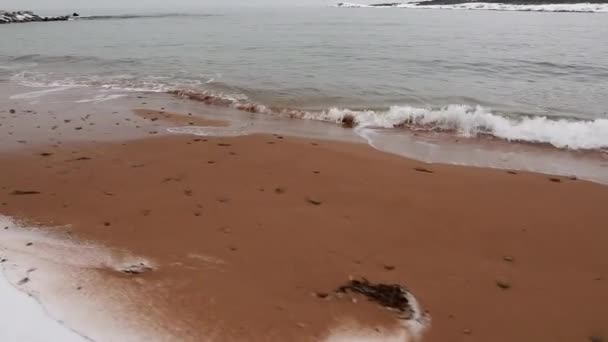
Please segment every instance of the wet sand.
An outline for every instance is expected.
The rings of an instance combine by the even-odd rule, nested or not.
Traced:
[[[608,260],[606,256],[608,187],[572,179],[536,174],[439,165],[429,165],[372,150],[369,146],[280,136],[258,135],[232,138],[213,138],[186,136],[158,136],[126,142],[64,144],[59,147],[33,146],[15,153],[0,155],[0,213],[51,226],[66,226],[75,237],[126,250],[154,261],[155,269],[131,276],[134,281],[144,281],[141,291],[147,306],[163,312],[164,317],[154,324],[170,326],[179,321],[181,338],[195,340],[214,338],[224,341],[306,341],[323,339],[332,327],[353,322],[383,331],[397,326],[392,312],[359,298],[355,303],[350,296],[338,298],[331,293],[352,277],[407,286],[429,311],[433,322],[423,341],[585,341],[608,336]],[[107,277],[126,277],[108,272]]]

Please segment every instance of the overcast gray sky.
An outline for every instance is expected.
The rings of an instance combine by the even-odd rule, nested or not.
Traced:
[[[0,0],[0,9],[13,10],[29,9],[33,10],[54,11],[83,11],[99,9],[137,9],[146,10],[190,8],[199,8],[203,9],[210,6],[215,7],[242,6],[322,6],[346,0],[236,0],[128,0]],[[351,2],[358,2],[357,0],[351,0]],[[366,2],[370,0],[364,0],[359,2]]]

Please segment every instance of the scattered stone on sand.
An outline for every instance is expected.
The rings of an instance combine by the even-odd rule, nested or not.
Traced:
[[[313,171],[314,174],[320,174],[320,171]]]
[[[0,258],[0,263],[6,263],[4,262],[9,261],[5,258]]]
[[[11,114],[15,114],[16,113],[15,109],[10,109],[9,111]]]
[[[81,130],[84,128],[80,126],[77,127],[75,127],[75,130]]]
[[[512,287],[510,283],[508,281],[504,280],[498,280],[497,279],[496,284],[500,289],[507,290],[511,288]]]
[[[360,294],[365,296],[370,300],[386,308],[398,311],[400,318],[407,319],[411,319],[414,314],[414,310],[411,305],[408,298],[408,290],[396,284],[389,285],[385,284],[374,284],[363,278],[362,280],[353,280],[337,289],[336,293],[346,293],[350,292]]]
[[[514,262],[514,258],[511,256],[504,256],[503,259],[504,261],[509,262]]]
[[[20,286],[25,284],[29,282],[30,281],[29,277],[25,277],[21,279],[17,284]]]
[[[275,193],[278,194],[282,194],[286,192],[286,189],[282,187],[276,187],[275,189]]]
[[[195,211],[194,216],[199,217],[202,215],[200,212],[196,212]]]
[[[311,145],[314,146],[319,146],[319,144],[315,142],[312,142]]]
[[[385,264],[384,269],[388,271],[392,271],[396,269],[396,267],[391,265],[386,265]]]
[[[271,144],[272,145],[276,143],[272,141],[268,141],[270,142],[267,142],[267,144]]]
[[[213,161],[209,161],[206,163],[210,164],[214,164],[217,162]]]
[[[43,157],[47,157],[53,155],[53,153],[45,152],[38,154]]]
[[[41,194],[41,193],[37,191],[23,190],[15,190],[9,194],[14,195],[36,195]]]
[[[467,335],[471,335],[472,333],[473,332],[469,329],[464,329],[463,332],[463,334]]]
[[[577,181],[578,179],[578,177],[576,176],[571,176],[570,175],[569,180],[573,181]]]
[[[315,295],[319,298],[324,299],[328,297],[329,295],[328,293],[322,292],[316,292]]]
[[[232,251],[237,251],[238,250],[237,247],[232,246],[228,248]]]
[[[549,180],[550,181],[556,183],[561,183],[561,179],[559,178],[554,177],[550,177]]]
[[[418,167],[413,169],[416,171],[426,173],[433,173],[435,172],[428,169],[420,167]]]
[[[26,246],[31,246],[34,244],[32,242],[28,242],[27,244],[26,242]]]
[[[590,336],[589,339],[590,342],[606,342],[606,339],[602,337],[593,335],[594,336]]]
[[[108,227],[109,226],[112,224],[109,222],[104,222],[104,226]]]
[[[89,157],[84,156],[86,157],[73,158],[75,159],[73,159],[67,161],[85,161],[93,159]]]
[[[143,261],[139,263],[127,266],[121,270],[123,273],[133,275],[141,274],[153,270],[150,266],[146,265]]]
[[[193,191],[189,189],[185,189],[187,190],[184,190],[184,195],[191,197],[193,195]]]
[[[514,171],[510,170],[511,171],[507,171],[507,173],[513,175],[517,175],[518,173]]]
[[[307,202],[316,206],[318,206],[322,204],[322,201],[321,201],[317,199],[308,197],[306,200],[307,200]]]

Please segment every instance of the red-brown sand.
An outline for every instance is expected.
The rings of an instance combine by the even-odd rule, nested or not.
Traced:
[[[259,135],[234,138],[202,138],[187,136],[164,136],[121,143],[83,144],[47,149],[41,146],[16,154],[0,154],[0,213],[52,226],[69,225],[74,236],[127,250],[155,261],[156,269],[133,277],[151,285],[143,297],[166,317],[156,324],[169,325],[179,321],[186,328],[179,332],[183,339],[199,340],[211,336],[221,341],[309,341],[322,338],[332,326],[348,319],[370,327],[391,327],[394,314],[372,303],[337,297],[319,298],[316,293],[330,293],[353,277],[364,277],[374,282],[395,283],[408,287],[430,313],[433,324],[423,341],[583,341],[608,336],[608,210],[608,187],[582,181],[536,174],[440,165],[429,165],[383,153],[361,145],[276,136]],[[147,118],[156,114],[137,112]]]

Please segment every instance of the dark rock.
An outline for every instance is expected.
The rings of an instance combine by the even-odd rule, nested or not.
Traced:
[[[11,114],[15,114],[16,113],[15,109],[10,109],[9,111]]]
[[[497,280],[496,283],[496,285],[500,288],[504,290],[510,289],[511,288],[511,284],[508,282],[504,280]]]
[[[28,242],[27,244],[26,242],[26,246],[31,246],[34,244],[32,242]]]
[[[434,173],[434,171],[429,170],[425,168],[418,167],[413,169],[416,171],[426,173]]]
[[[396,269],[396,267],[391,265],[386,265],[385,264],[384,269],[388,271],[392,271]]]
[[[11,195],[36,195],[41,194],[40,192],[36,191],[28,191],[20,190],[16,190],[12,192]]]
[[[322,201],[321,201],[317,199],[312,198],[308,198],[306,199],[308,203],[312,204],[317,206],[322,204]]]
[[[550,179],[549,177],[549,181],[556,183],[561,183],[561,179],[555,177],[551,177]]]
[[[354,116],[347,114],[346,115],[345,114],[341,120],[341,122],[342,126],[346,128],[352,128],[356,125],[355,118]]]
[[[30,281],[29,277],[24,277],[24,278],[20,280],[17,284],[20,286],[25,284],[29,282]]]

